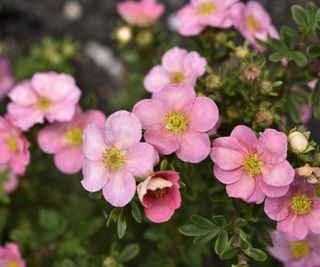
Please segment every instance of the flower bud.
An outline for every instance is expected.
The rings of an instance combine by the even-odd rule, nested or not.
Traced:
[[[248,48],[240,46],[238,47],[236,47],[235,51],[235,55],[238,59],[242,60],[248,57],[249,53],[249,52]]]
[[[261,92],[264,94],[268,94],[272,92],[273,88],[272,83],[270,81],[266,80],[267,81],[263,81],[261,84]]]
[[[221,79],[218,75],[214,74],[212,74],[208,75],[205,79],[205,84],[207,88],[211,90],[216,89],[218,89],[221,85]]]
[[[261,110],[263,111],[259,111],[256,115],[255,122],[260,126],[266,128],[273,124],[274,118],[274,117],[272,113],[270,111],[266,110]]]
[[[151,32],[146,30],[142,31],[141,31],[137,34],[136,39],[136,41],[139,46],[144,47],[150,45],[153,41],[153,37]]]
[[[117,266],[117,262],[113,257],[107,256],[109,257],[104,258],[102,265],[104,267],[115,267]]]
[[[244,72],[244,78],[249,81],[253,81],[258,79],[261,75],[261,69],[257,66],[253,66],[246,68]]]
[[[116,39],[120,42],[118,43],[124,44],[128,43],[131,40],[132,36],[132,32],[130,27],[126,26],[121,26],[123,27],[119,27],[116,31]]]
[[[296,131],[292,132],[291,132],[288,137],[290,147],[293,152],[298,153],[303,153],[308,147],[308,145],[309,143],[307,138],[303,133]]]

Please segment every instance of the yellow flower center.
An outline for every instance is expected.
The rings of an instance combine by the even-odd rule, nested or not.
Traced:
[[[291,254],[296,260],[300,260],[309,256],[310,252],[310,248],[308,244],[304,241],[296,241],[298,242],[293,242],[290,244],[290,248]]]
[[[166,124],[165,128],[169,130],[174,133],[180,133],[184,131],[188,128],[188,124],[186,116],[183,114],[175,112],[167,114],[166,119]]]
[[[255,17],[251,15],[251,16],[248,17],[246,21],[247,26],[249,30],[254,31],[259,31],[261,28],[261,26],[259,22]]]
[[[175,73],[171,73],[170,78],[170,82],[173,84],[180,84],[185,81],[185,77],[183,73],[179,72],[173,72]]]
[[[210,15],[214,13],[217,9],[217,8],[214,4],[214,3],[209,2],[205,2],[201,4],[198,8],[198,14],[204,16]]]
[[[10,260],[8,263],[8,267],[19,267],[20,265],[18,261],[14,260]]]
[[[6,141],[6,143],[9,149],[12,153],[17,153],[19,150],[19,148],[15,138],[12,135],[8,137]]]
[[[67,133],[67,140],[69,145],[74,146],[78,146],[82,144],[83,138],[83,133],[82,129],[78,127],[76,127],[68,129],[66,135]]]
[[[52,102],[49,98],[45,97],[40,97],[37,102],[36,105],[38,109],[42,111],[46,111],[51,107],[52,103]]]
[[[312,201],[310,197],[306,194],[302,194],[297,196],[292,197],[291,204],[291,209],[295,214],[300,216],[308,214],[311,210],[312,206]]]
[[[115,147],[111,147],[110,149],[105,150],[102,157],[102,161],[106,168],[110,169],[111,170],[116,170],[122,167],[124,162],[124,153],[119,150],[119,149]]]
[[[147,194],[153,198],[156,199],[163,197],[167,192],[168,190],[168,188],[161,188],[163,189],[159,189],[152,191],[154,190],[148,190]]]
[[[257,154],[249,154],[243,163],[243,169],[252,177],[261,173],[261,167],[263,166],[263,162],[262,162]]]

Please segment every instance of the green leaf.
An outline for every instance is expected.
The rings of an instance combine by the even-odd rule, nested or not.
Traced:
[[[141,223],[142,221],[142,215],[141,211],[139,207],[135,201],[132,201],[131,204],[131,213],[136,222]]]
[[[272,54],[269,56],[269,60],[276,63],[281,61],[284,57],[285,59],[286,53],[281,51],[282,52],[276,52]]]
[[[204,235],[198,236],[195,238],[194,239],[194,244],[202,244],[206,243],[210,241],[214,238],[216,237],[219,232],[220,231],[212,231]]]
[[[209,229],[211,230],[212,229],[217,227],[213,222],[201,216],[197,215],[192,215],[190,219],[191,223],[192,223],[198,227],[198,228]]]
[[[123,212],[121,213],[120,214],[118,218],[117,225],[117,232],[119,239],[122,239],[125,235],[127,227],[126,220],[124,215]]]
[[[122,262],[120,263],[125,263],[135,258],[140,252],[140,248],[138,244],[131,244],[124,248],[124,250],[116,257],[117,261]]]
[[[212,219],[215,224],[221,227],[224,227],[227,223],[225,217],[222,215],[216,215],[218,216],[213,216]]]
[[[229,242],[228,233],[225,231],[221,231],[218,236],[215,243],[215,250],[216,254],[220,255],[223,251],[227,250],[229,246]]]
[[[165,159],[161,162],[160,167],[160,171],[163,171],[167,169],[168,163],[167,159]]]
[[[309,101],[310,105],[313,109],[314,116],[316,120],[320,119],[320,85],[319,80],[316,87],[314,90],[313,90]]]
[[[234,257],[241,251],[240,248],[236,247],[229,247],[229,248],[225,250],[220,254],[220,258],[223,260],[228,260],[233,258]]]
[[[251,258],[257,261],[265,261],[267,259],[267,255],[264,251],[254,248],[250,248],[246,250],[245,249],[244,253]]]
[[[308,55],[312,58],[319,58],[320,56],[320,47],[318,46],[309,46],[307,50]]]
[[[179,228],[179,232],[184,235],[187,236],[196,236],[205,235],[211,232],[212,231],[211,227],[210,229],[206,228],[200,228],[194,225],[190,224],[186,225],[184,225]]]
[[[306,56],[302,53],[297,51],[293,51],[295,52],[292,52],[293,60],[297,66],[302,67],[306,65],[308,61],[307,60]]]
[[[294,5],[291,7],[291,11],[293,19],[298,26],[301,27],[305,27],[306,23],[307,23],[306,14],[305,10],[300,6],[298,5]]]

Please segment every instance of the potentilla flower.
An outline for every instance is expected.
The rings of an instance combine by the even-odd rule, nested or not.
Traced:
[[[75,81],[70,75],[64,74],[60,74],[53,72],[47,72],[45,73],[37,73],[29,80],[22,82],[15,86],[9,94],[9,96],[12,101],[8,106],[8,111],[14,124],[23,130],[27,130],[37,123],[43,123],[45,118],[51,123],[55,121],[70,121],[74,115],[76,110],[76,106],[80,98],[81,94],[80,89],[76,86]]]
[[[67,174],[74,174],[81,170],[84,157],[82,152],[83,134],[84,129],[93,122],[103,128],[105,121],[105,117],[103,113],[97,110],[90,110],[83,113],[79,108],[72,120],[68,122],[56,122],[47,126],[41,130],[38,136],[38,144],[43,151],[50,154],[54,154],[54,160],[55,164],[60,171]]]
[[[5,192],[9,194],[16,190],[17,187],[19,182],[17,175],[12,172],[8,166],[4,165],[0,165],[0,175],[6,175],[6,180],[3,184],[3,188]]]
[[[197,163],[205,159],[208,155],[210,151],[210,140],[207,132],[215,126],[218,120],[219,114],[216,104],[210,99],[206,97],[196,97],[195,92],[192,87],[182,86],[169,86],[159,93],[152,99],[146,99],[139,102],[134,106],[133,111],[141,121],[142,125],[145,130],[144,137],[146,141],[151,144],[157,149],[159,153],[167,155],[175,152],[180,159],[186,162]]]
[[[126,1],[118,4],[117,8],[118,12],[123,19],[129,24],[141,27],[146,27],[150,26],[156,22],[164,12],[165,7],[163,4],[159,3],[155,0],[142,0],[138,1]]]
[[[278,232],[276,230],[270,234],[273,242],[273,247],[268,249],[269,253],[274,257],[280,261],[283,262],[285,267],[318,267],[320,262],[320,235],[309,233],[306,238],[300,241],[288,241],[285,236]]]
[[[25,261],[22,259],[18,245],[14,243],[7,243],[4,247],[0,247],[0,266],[3,267],[25,267],[26,265]]]
[[[27,139],[23,135],[20,130],[13,125],[7,117],[0,117],[0,165],[8,165],[13,173],[16,174],[23,175],[25,171],[26,167],[30,163],[29,143]]]
[[[0,100],[7,95],[7,94],[12,88],[14,84],[14,80],[10,69],[10,62],[7,58],[3,57],[0,57]]]
[[[144,208],[147,217],[153,222],[158,223],[162,223],[168,221],[173,215],[176,209],[180,208],[181,204],[181,198],[179,190],[179,173],[172,171],[161,171],[155,173],[137,186],[137,190],[138,196]]]
[[[162,91],[166,86],[171,85],[185,85],[193,87],[196,83],[197,78],[204,74],[207,63],[206,59],[202,57],[196,52],[192,52],[188,53],[185,49],[174,47],[165,53],[162,59],[162,64],[157,66],[153,67],[147,75],[144,80],[144,85],[146,89],[150,92],[155,93]]]
[[[271,19],[268,13],[261,4],[255,1],[250,1],[246,4],[242,3],[237,3],[233,5],[230,11],[234,27],[243,35],[245,39],[249,41],[257,50],[263,52],[265,49],[259,45],[255,40],[258,39],[264,41],[268,39],[268,35],[274,38],[278,39],[279,35],[276,29],[272,24]]]
[[[266,196],[274,197],[281,196],[287,193],[289,186],[294,181],[294,170],[286,159],[287,153],[287,136],[283,133],[277,131],[273,129],[267,129],[261,134],[259,140],[251,129],[245,126],[237,126],[232,132],[230,137],[222,137],[215,140],[213,146],[211,153],[211,157],[214,162],[214,173],[217,179],[226,185],[227,192],[230,197],[240,198],[247,202],[262,203]]]
[[[315,186],[305,182],[304,178],[297,174],[294,182],[287,193],[281,197],[267,197],[265,201],[265,206],[264,208],[267,215],[272,219],[278,222],[277,225],[277,230],[286,236],[290,240],[296,241],[297,240],[303,240],[310,231],[316,234],[320,234],[320,200],[316,195]]]
[[[141,123],[135,114],[124,111],[118,111],[107,118],[104,129],[96,124],[91,124],[85,129],[84,136],[83,152],[85,157],[83,165],[83,177],[82,184],[85,189],[91,192],[95,192],[102,189],[105,199],[114,206],[118,207],[122,207],[132,200],[136,190],[135,177],[147,177],[153,169],[155,157],[155,152],[153,147],[149,144],[140,142],[142,135]]]
[[[227,0],[223,1],[219,0],[191,0],[190,3],[183,7],[177,14],[178,26],[180,34],[184,36],[194,36],[199,34],[207,27],[224,28],[228,28],[232,26],[232,21],[230,15],[230,7],[239,0]]]

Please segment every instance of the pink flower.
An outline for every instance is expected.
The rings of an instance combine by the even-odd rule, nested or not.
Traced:
[[[15,86],[9,95],[12,101],[8,106],[8,111],[13,121],[13,123],[23,130],[27,130],[37,123],[43,123],[45,118],[51,123],[55,121],[70,121],[75,113],[77,104],[81,95],[81,92],[75,83],[74,79],[70,76],[66,74],[60,74],[53,72],[49,72],[45,73],[37,73],[32,77],[31,81],[24,81]]]
[[[0,247],[0,266],[3,267],[25,267],[26,265],[25,261],[22,259],[19,248],[16,243],[7,243],[4,247]]]
[[[196,83],[197,78],[201,76],[205,73],[205,69],[207,64],[206,59],[200,56],[197,52],[193,52],[189,53],[185,50],[177,47],[174,47],[165,53],[162,59],[162,65],[158,65],[152,68],[145,78],[144,81],[144,85],[147,91],[154,93],[162,91],[166,86],[170,85],[185,85],[193,87]]]
[[[251,129],[245,126],[237,126],[232,132],[230,137],[222,137],[215,140],[213,146],[211,153],[211,157],[214,162],[214,174],[218,180],[227,185],[227,192],[230,197],[240,198],[247,202],[263,203],[265,196],[275,197],[282,196],[287,193],[289,186],[294,181],[294,170],[286,159],[287,153],[287,138],[285,134],[272,129],[267,129],[261,134],[259,140]]]
[[[309,232],[309,231],[320,235],[320,200],[316,195],[314,186],[305,182],[303,177],[296,175],[295,181],[291,186],[287,194],[281,197],[267,197],[265,201],[265,212],[270,218],[278,222],[277,225],[277,230],[285,235],[290,240],[301,240],[305,238]]]
[[[155,0],[142,0],[138,1],[126,1],[118,4],[117,9],[120,15],[127,23],[141,27],[146,27],[150,26],[157,21],[164,12],[165,6],[159,3]]]
[[[14,80],[10,70],[10,63],[8,59],[3,57],[0,57],[0,100],[7,95],[7,94],[12,88],[14,84]]]
[[[16,190],[17,187],[19,182],[18,177],[5,165],[0,165],[0,176],[4,174],[8,177],[7,178],[5,182],[3,184],[4,191],[9,194]]]
[[[300,241],[288,241],[285,236],[278,232],[275,231],[270,234],[273,242],[273,247],[268,249],[269,253],[274,257],[284,263],[284,267],[318,267],[320,262],[320,235],[309,233],[305,239]]]
[[[150,144],[140,142],[142,135],[141,123],[135,115],[126,111],[118,111],[107,118],[104,129],[96,124],[91,124],[85,129],[83,149],[85,157],[83,165],[83,176],[82,185],[87,191],[94,192],[103,189],[103,194],[106,200],[115,207],[123,207],[132,200],[136,190],[136,185],[134,176],[145,177],[152,171],[155,158],[155,153],[153,148]]]
[[[309,105],[305,104],[302,104],[301,107],[301,121],[303,124],[307,124],[312,118],[312,110]]]
[[[54,154],[54,160],[55,164],[60,171],[67,174],[74,174],[81,170],[84,157],[82,151],[83,135],[83,131],[90,123],[95,123],[101,127],[103,127],[105,121],[105,117],[103,113],[97,110],[91,110],[83,113],[80,109],[78,109],[73,119],[69,122],[56,122],[47,126],[40,131],[38,138],[38,144],[43,151],[50,154]]]
[[[137,190],[138,196],[144,208],[147,217],[153,222],[158,223],[162,223],[168,221],[173,215],[176,209],[180,208],[181,204],[181,198],[179,190],[179,173],[172,171],[161,171],[155,173],[137,186]]]
[[[16,174],[23,175],[25,171],[26,167],[30,161],[30,154],[28,150],[29,146],[29,142],[27,140],[23,135],[20,130],[13,126],[11,122],[5,117],[0,117],[0,165],[8,165],[13,173]]]
[[[180,159],[186,162],[197,163],[205,159],[208,155],[210,151],[210,140],[207,131],[211,130],[218,121],[219,113],[216,104],[210,99],[206,97],[196,97],[195,92],[191,87],[183,86],[169,86],[159,93],[152,99],[146,99],[139,102],[134,106],[133,111],[141,121],[142,125],[145,130],[144,137],[146,141],[151,144],[157,149],[159,153],[167,155],[175,152]]]
[[[190,3],[183,7],[177,14],[178,26],[180,34],[184,36],[194,36],[199,34],[208,26],[218,28],[228,28],[232,26],[232,21],[230,15],[230,7],[239,0],[223,0],[225,1],[217,0],[191,0]]]
[[[273,38],[278,39],[279,37],[278,31],[276,29],[272,24],[270,16],[260,3],[253,1],[249,1],[246,5],[243,3],[238,3],[234,5],[231,9],[231,14],[234,26],[244,37],[247,40],[259,51],[263,52],[265,49],[258,44],[255,39],[258,39],[263,41],[267,40],[269,34]]]

